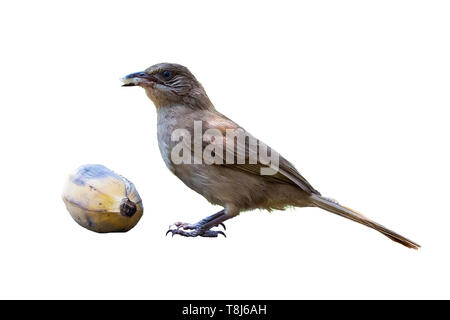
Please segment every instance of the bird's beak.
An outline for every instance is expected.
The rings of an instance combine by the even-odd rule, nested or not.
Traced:
[[[133,73],[121,78],[121,80],[124,84],[121,86],[152,86],[157,80],[156,78],[146,72],[136,72],[138,73]]]

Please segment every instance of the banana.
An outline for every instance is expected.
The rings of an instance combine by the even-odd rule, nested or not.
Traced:
[[[80,225],[92,231],[101,233],[114,232],[125,232],[133,228],[138,222],[143,214],[143,206],[142,201],[133,183],[102,165],[83,165],[70,174],[64,186],[62,198],[73,219]]]

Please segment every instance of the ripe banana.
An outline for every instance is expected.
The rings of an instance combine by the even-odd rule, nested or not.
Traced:
[[[133,183],[102,165],[83,165],[70,174],[65,184],[62,197],[65,204],[73,219],[80,225],[92,231],[101,233],[112,232],[125,232],[133,228],[138,222],[142,216],[143,212],[143,208],[142,201]]]

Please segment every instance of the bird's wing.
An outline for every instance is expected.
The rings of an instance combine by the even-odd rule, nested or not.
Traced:
[[[267,145],[252,136],[246,131],[231,120],[216,111],[205,114],[204,112],[202,118],[203,139],[202,150],[209,146],[210,150],[214,148],[214,151],[223,150],[223,152],[214,153],[216,160],[214,165],[220,165],[235,170],[239,170],[251,174],[258,175],[267,180],[280,183],[285,183],[297,186],[307,193],[320,195],[320,193],[312,187],[310,183],[298,172],[292,164]],[[265,154],[270,155],[274,152],[278,157],[278,166],[275,166],[275,172],[270,175],[261,175],[262,168],[268,169],[270,164],[266,161],[262,162],[259,156],[255,157],[254,148],[249,147],[249,142],[252,137],[260,149],[263,145],[266,149]],[[237,132],[249,137],[245,143],[237,143],[237,140],[232,135]],[[217,139],[216,133],[220,133],[223,139]],[[190,147],[193,153],[194,147],[193,142]],[[240,156],[241,161],[238,161]]]

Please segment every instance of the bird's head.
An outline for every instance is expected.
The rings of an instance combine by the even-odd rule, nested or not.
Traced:
[[[121,79],[125,86],[139,86],[145,89],[147,95],[154,103],[156,107],[168,107],[183,104],[195,109],[211,109],[213,107],[202,86],[188,69],[182,65],[170,63],[161,63],[152,66],[143,71],[130,74]]]

